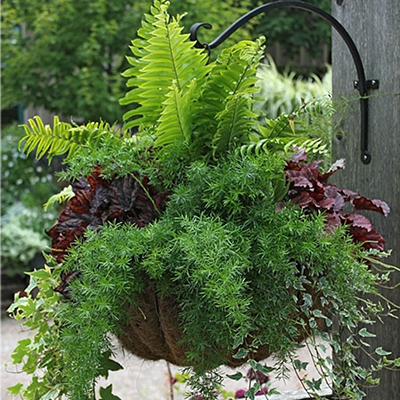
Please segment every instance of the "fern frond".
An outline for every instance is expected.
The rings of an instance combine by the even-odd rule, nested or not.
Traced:
[[[217,130],[214,136],[213,141],[214,154],[225,152],[232,147],[233,142],[237,142],[245,136],[244,134],[250,131],[253,125],[256,114],[252,113],[251,108],[252,100],[249,96],[245,96],[241,93],[237,93],[236,95],[228,99],[224,110],[217,114],[216,119],[218,123]]]
[[[47,211],[49,207],[53,206],[57,202],[61,204],[62,203],[71,199],[71,198],[75,196],[75,193],[74,193],[71,185],[68,186],[62,189],[59,193],[54,195],[49,198],[47,202],[43,205],[44,211]]]
[[[217,123],[216,132],[213,139],[213,143],[214,153],[225,152],[233,142],[240,140],[248,134],[256,116],[252,111],[253,95],[256,91],[255,84],[258,80],[255,76],[259,62],[263,53],[263,39],[254,42],[244,41],[239,43],[224,53],[220,60],[222,64],[216,68],[216,72],[208,83],[208,91],[205,90],[203,101],[207,99],[206,103],[211,104],[203,111],[207,114],[214,115]],[[217,114],[212,114],[217,110]]]
[[[79,126],[73,126],[69,123],[61,122],[56,115],[53,120],[53,129],[49,125],[45,125],[38,115],[33,118],[28,120],[28,125],[22,125],[26,135],[19,141],[19,149],[23,152],[28,155],[36,149],[35,158],[40,159],[47,153],[49,164],[54,156],[66,154],[70,157],[79,147],[85,145],[96,146],[103,135],[112,135],[118,138],[117,134],[113,132],[114,127],[112,127],[107,123],[103,122],[91,122],[85,125]]]
[[[140,38],[132,42],[131,49],[136,58],[129,57],[128,61],[132,67],[125,72],[124,76],[130,78],[127,83],[128,87],[133,87],[120,102],[124,105],[137,104],[136,108],[126,113],[123,118],[127,121],[126,128],[137,127],[141,129],[148,127],[155,126],[166,105],[165,100],[172,97],[170,93],[172,83],[175,82],[176,87],[183,96],[192,80],[203,81],[210,68],[207,64],[207,55],[203,50],[195,49],[187,34],[182,34],[182,29],[179,25],[180,19],[175,17],[171,19],[167,12],[168,4],[163,1],[155,3],[151,16],[146,16],[146,20],[142,24],[142,28],[138,33]]]
[[[167,95],[167,99],[164,103],[165,107],[160,117],[158,126],[156,130],[156,138],[155,145],[159,146],[163,146],[171,144],[177,141],[182,141],[191,142],[192,130],[192,120],[194,115],[193,111],[194,105],[193,101],[197,81],[193,80],[188,86],[188,88],[184,94],[174,81],[170,91]]]
[[[329,152],[327,144],[320,138],[309,138],[307,130],[303,129],[304,124],[302,120],[299,120],[294,123],[292,118],[286,115],[282,115],[275,119],[267,119],[265,127],[258,123],[256,132],[253,131],[249,136],[250,143],[242,146],[240,151],[244,154],[258,154],[262,151],[271,151],[292,152],[294,147],[305,148],[308,153],[314,153],[325,154]],[[293,122],[292,127],[290,122]]]

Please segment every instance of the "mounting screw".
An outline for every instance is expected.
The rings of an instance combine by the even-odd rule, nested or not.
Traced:
[[[369,89],[378,89],[379,87],[379,81],[378,79],[374,79],[372,80],[368,80],[364,83],[366,83],[366,88]],[[358,80],[354,80],[353,83],[353,85],[355,89],[359,89],[359,82]]]
[[[367,83],[367,87],[370,89],[378,89],[379,87],[379,80],[375,79],[371,79],[373,80],[368,80]]]

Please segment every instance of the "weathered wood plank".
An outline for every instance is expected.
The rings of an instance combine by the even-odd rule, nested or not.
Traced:
[[[400,267],[400,0],[332,0],[332,13],[346,28],[357,45],[364,63],[367,79],[380,79],[380,89],[373,91],[370,99],[369,136],[369,148],[373,158],[369,165],[362,164],[360,160],[360,118],[358,101],[352,102],[352,109],[343,122],[343,128],[345,135],[342,140],[334,139],[334,153],[337,158],[345,157],[347,161],[347,167],[337,179],[338,183],[373,198],[379,198],[386,201],[391,206],[391,213],[388,218],[374,215],[368,215],[387,240],[387,248],[394,250],[389,262]],[[352,87],[352,82],[357,78],[350,55],[340,37],[334,33],[332,42],[333,46],[333,89],[334,97],[344,96],[348,98],[356,98],[358,93]],[[386,370],[381,376],[381,386],[368,390],[366,399],[383,400],[399,398],[400,388],[400,375]],[[386,319],[385,325],[379,324],[374,329],[379,338],[379,344],[392,351],[395,356],[400,356],[400,320]],[[397,304],[400,304],[400,288],[383,293]],[[362,361],[368,365],[371,361],[360,355]],[[395,279],[400,279],[398,274]]]

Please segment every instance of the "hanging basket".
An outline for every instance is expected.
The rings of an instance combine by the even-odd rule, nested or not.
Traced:
[[[161,296],[155,289],[153,285],[149,285],[145,291],[138,297],[136,304],[128,309],[127,318],[121,327],[121,331],[117,336],[122,346],[131,353],[141,358],[152,361],[165,360],[177,366],[191,366],[186,357],[187,348],[182,346],[183,331],[180,322],[178,301],[171,296]],[[239,367],[247,362],[251,358],[258,362],[271,356],[270,345],[260,345],[255,352],[250,350],[251,341],[250,340],[242,346],[250,351],[245,358],[234,358],[237,349],[226,352],[221,349],[221,354],[225,360],[224,365],[232,368]],[[314,309],[323,310],[320,301],[314,291],[309,288],[305,291],[314,298]],[[297,344],[303,342],[309,335],[308,330],[300,328],[296,340]],[[323,329],[324,323],[322,317],[316,320],[319,329]],[[306,317],[301,314],[302,319]]]

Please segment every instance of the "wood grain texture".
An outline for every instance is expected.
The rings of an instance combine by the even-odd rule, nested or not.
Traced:
[[[378,198],[386,201],[391,206],[391,212],[387,218],[377,215],[368,215],[387,241],[387,248],[394,250],[389,262],[400,267],[400,0],[332,0],[332,13],[348,31],[358,47],[365,69],[367,79],[380,79],[380,89],[371,92],[369,103],[369,149],[373,158],[369,165],[362,164],[360,160],[360,114],[358,101],[352,101],[350,111],[341,125],[345,136],[340,140],[334,138],[333,148],[335,158],[346,158],[346,169],[335,179],[341,186],[354,190],[371,198]],[[340,36],[334,33],[332,41],[333,77],[333,94],[336,99],[342,96],[353,99],[357,98],[358,92],[353,89],[353,80],[357,79],[355,68],[349,53]],[[395,356],[400,357],[400,320],[386,319],[384,325],[378,324],[373,328],[379,339],[376,343],[393,352]],[[400,374],[386,371],[381,374],[381,385],[377,388],[367,390],[367,400],[400,399]],[[382,293],[396,303],[400,305],[400,288]],[[360,355],[360,360],[368,366],[371,361]],[[394,278],[400,280],[399,273]]]

